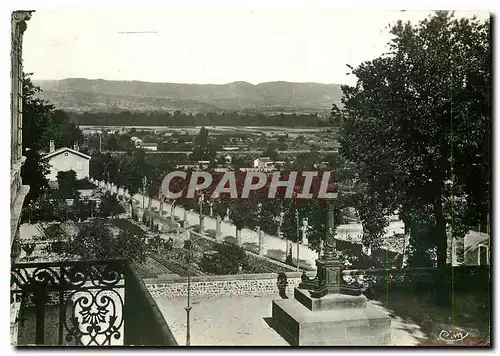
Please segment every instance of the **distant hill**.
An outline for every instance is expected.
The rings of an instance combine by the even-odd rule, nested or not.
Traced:
[[[264,113],[310,112],[325,113],[329,112],[333,103],[340,103],[341,95],[340,85],[332,84],[277,82],[268,82],[255,85],[245,82],[235,82],[221,85],[209,84],[194,84],[160,83],[133,81],[111,81],[99,79],[95,80],[74,78],[61,80],[45,80],[33,81],[43,90],[42,97],[56,105],[60,109],[79,112],[88,111],[154,111],[158,110],[165,111],[181,110],[195,113],[199,112],[250,111]]]

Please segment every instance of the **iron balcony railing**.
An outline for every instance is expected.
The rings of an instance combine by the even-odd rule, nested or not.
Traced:
[[[86,261],[47,263],[19,263],[11,266],[11,305],[21,305],[17,320],[17,346],[37,345],[58,346],[176,346],[177,343],[157,306],[137,272],[134,263],[122,260],[111,260],[107,261]]]

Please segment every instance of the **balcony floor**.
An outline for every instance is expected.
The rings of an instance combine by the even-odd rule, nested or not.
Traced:
[[[191,324],[191,346],[290,346],[266,321],[272,316],[272,300],[279,299],[279,296],[233,296],[229,297],[192,297]],[[186,298],[157,298],[156,301],[166,321],[169,325],[179,345],[185,345],[186,331],[186,313],[184,309],[186,305]],[[397,317],[393,317],[391,322],[392,328],[392,346],[413,346],[419,344],[419,339],[424,337],[418,326],[406,323]]]

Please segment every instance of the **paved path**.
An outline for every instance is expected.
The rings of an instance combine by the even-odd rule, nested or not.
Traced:
[[[272,316],[272,301],[280,297],[271,295],[264,296],[192,297],[191,326],[191,346],[290,346],[265,320]],[[179,345],[182,346],[186,344],[186,313],[184,309],[186,305],[186,298],[154,298],[157,304]],[[406,322],[396,316],[391,316],[391,346],[416,346],[425,336],[417,325]],[[380,303],[374,303],[376,307],[388,312]]]
[[[281,254],[285,257],[286,240],[264,233],[264,254],[267,254],[271,250],[276,250],[275,254]],[[318,257],[317,252],[310,250],[307,246],[301,245],[299,247],[299,260],[305,260],[311,267],[315,268],[315,261]],[[242,243],[252,243],[258,246],[258,232],[245,228],[241,230],[241,239]],[[227,236],[236,236],[236,228],[230,221],[226,220],[221,222],[221,237],[223,238]],[[211,217],[205,216],[204,221],[204,230],[216,230],[216,219]],[[187,218],[189,225],[199,225],[199,214],[193,211],[187,213]],[[174,215],[183,220],[184,218],[184,208],[176,205]],[[160,204],[158,199],[153,199],[151,206],[158,209]],[[164,211],[170,214],[171,204],[164,204]],[[296,258],[296,244],[293,244],[292,249],[292,254],[293,258]],[[142,203],[142,194],[137,194],[133,197]]]
[[[286,245],[285,240],[272,235],[264,233],[264,255],[271,251],[272,256],[282,255],[284,260]],[[362,234],[362,224],[348,224],[346,225],[341,225],[337,227],[337,238],[344,240],[350,240],[354,242],[359,242]],[[315,269],[315,261],[318,257],[318,253],[310,249],[304,245],[299,245],[299,259],[307,262],[311,267]],[[242,243],[252,243],[258,246],[258,232],[244,228],[241,232],[241,237]],[[226,220],[221,223],[221,237],[232,236],[236,236],[236,229],[232,222]],[[387,235],[392,235],[396,232],[401,233],[405,231],[402,222],[397,221],[390,224],[387,230]],[[204,221],[204,230],[215,230],[216,226],[216,219],[211,217],[205,216]],[[187,216],[189,225],[199,225],[199,214],[191,210]],[[174,214],[180,219],[184,220],[184,209],[176,205]],[[139,193],[132,197],[140,204],[138,205],[142,207],[143,196]],[[151,207],[159,209],[160,203],[158,199],[152,199]],[[171,204],[164,204],[163,211],[170,215],[171,208]],[[292,244],[292,256],[295,260],[297,253],[296,244]],[[147,208],[149,198],[145,197],[145,205]]]

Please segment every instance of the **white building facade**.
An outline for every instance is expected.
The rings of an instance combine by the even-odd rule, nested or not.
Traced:
[[[91,157],[78,151],[65,147],[56,150],[44,156],[44,159],[47,160],[50,166],[50,172],[47,176],[48,181],[56,181],[58,172],[63,171],[68,171],[72,170],[76,172],[76,177],[78,180],[82,179],[89,178],[89,165]]]

